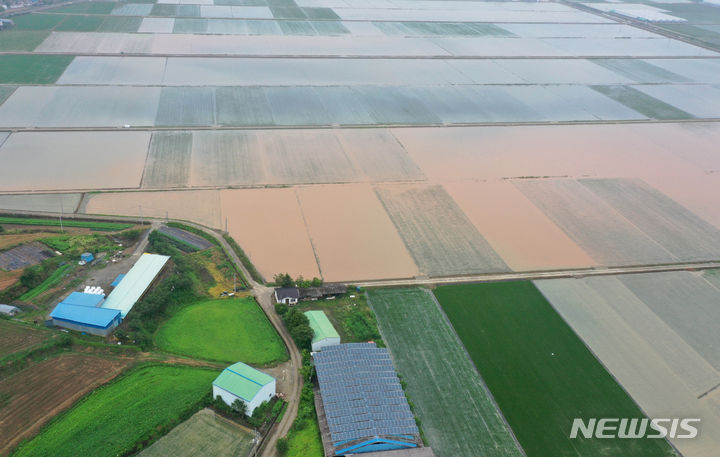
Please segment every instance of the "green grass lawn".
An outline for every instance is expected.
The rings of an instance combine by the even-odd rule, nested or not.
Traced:
[[[17,30],[51,30],[66,18],[66,15],[54,14],[26,14],[15,16],[11,19],[15,22],[14,29]]]
[[[36,31],[12,30],[10,31],[4,31],[0,32],[0,51],[32,51],[47,38],[50,33],[49,31]]]
[[[155,336],[155,345],[166,351],[204,359],[232,363],[239,361],[256,365],[266,365],[287,360],[288,356],[282,341],[259,306],[250,297],[240,299],[222,299],[205,301],[184,307],[159,328]]]
[[[211,382],[219,372],[205,369],[175,366],[152,366],[140,368],[119,379],[91,393],[71,409],[54,420],[33,439],[21,446],[15,455],[19,457],[34,456],[72,457],[76,456],[91,457],[106,457],[129,454],[139,443],[162,434],[178,423],[186,416],[199,407],[199,403],[211,390]]]
[[[66,264],[56,270],[44,281],[36,287],[30,290],[18,298],[21,301],[26,302],[33,299],[58,283],[63,277],[67,271],[71,268],[72,264]]]
[[[24,55],[4,55],[0,56],[0,84],[52,84],[61,76],[74,57],[61,55],[56,56],[52,55],[41,55],[28,54]]]
[[[442,314],[432,295],[427,289],[415,288],[368,290],[369,301],[377,316],[379,326],[392,355],[395,366],[405,385],[405,390],[413,406],[414,413],[420,419],[425,438],[438,456],[467,457],[521,457],[521,452],[462,346]]]
[[[112,231],[123,230],[132,227],[132,224],[125,223],[103,222],[97,221],[69,220],[67,219],[62,222],[62,226],[69,227],[88,228],[101,231]],[[59,219],[25,218],[0,216],[0,224],[24,225],[45,226],[52,226],[59,227],[61,224]]]
[[[573,418],[640,418],[644,415],[530,281],[492,283],[437,287],[435,294],[488,386],[528,457],[613,457],[617,456],[658,457],[675,455],[666,441],[654,439],[569,439]]]
[[[293,431],[288,437],[288,451],[285,457],[324,457],[324,452],[322,442],[320,435],[319,426],[316,419],[315,421],[308,421],[303,430]]]

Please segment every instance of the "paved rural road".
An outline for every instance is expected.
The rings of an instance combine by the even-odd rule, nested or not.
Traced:
[[[351,284],[363,287],[385,287],[465,283],[492,282],[516,280],[534,280],[608,275],[645,273],[711,269],[720,268],[720,260],[700,263],[684,263],[660,265],[646,265],[619,267],[593,268],[570,270],[497,273],[493,274],[432,278],[418,278],[391,280],[382,280],[355,282]]]

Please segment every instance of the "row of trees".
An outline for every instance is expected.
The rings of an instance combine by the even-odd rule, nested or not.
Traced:
[[[290,308],[283,303],[275,304],[275,309],[277,313],[283,320],[291,336],[300,350],[310,350],[314,333],[305,314],[295,308]]]
[[[323,279],[315,277],[311,279],[304,279],[303,276],[299,276],[295,279],[292,278],[289,273],[282,273],[274,275],[274,281],[277,286],[282,287],[295,287],[304,288],[315,287],[319,287],[323,285]]]

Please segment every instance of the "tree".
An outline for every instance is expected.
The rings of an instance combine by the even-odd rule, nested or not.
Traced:
[[[311,280],[305,280],[302,276],[298,276],[295,281],[297,287],[302,288],[307,288],[311,286],[312,282]]]
[[[295,284],[292,278],[289,273],[282,273],[274,275],[274,282],[280,287],[294,287]]]
[[[298,346],[299,348],[303,349],[310,348],[314,334],[313,330],[307,325],[299,325],[290,329],[291,336]]]
[[[276,304],[275,305],[275,310],[278,315],[283,316],[289,311],[289,308],[287,304],[283,303],[278,303]]]
[[[37,265],[26,268],[20,278],[20,282],[23,286],[31,289],[38,285],[42,282],[42,272],[41,267]]]
[[[311,282],[311,286],[314,287],[319,287],[323,285],[323,280],[320,278],[314,277]]]
[[[237,399],[232,403],[231,407],[234,412],[239,416],[246,415],[247,413],[247,404],[243,401],[239,399]]]
[[[291,308],[284,316],[284,320],[289,330],[295,327],[305,325],[306,327],[309,323],[307,316],[303,313],[295,308]]]
[[[281,438],[277,440],[276,445],[277,450],[278,454],[282,456],[286,454],[288,452],[289,448],[288,442],[287,438]]]

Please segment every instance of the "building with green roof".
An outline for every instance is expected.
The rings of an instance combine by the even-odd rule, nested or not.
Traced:
[[[220,396],[225,403],[231,406],[236,400],[242,400],[246,405],[246,415],[251,416],[253,412],[261,403],[271,400],[276,392],[276,379],[270,376],[241,362],[239,362],[225,369],[213,382],[213,398]]]
[[[341,344],[340,336],[339,335],[323,311],[306,311],[305,314],[309,320],[309,324],[314,333],[312,341],[312,351],[317,352],[319,351],[324,347]]]

